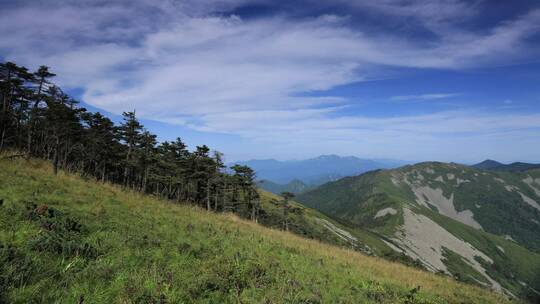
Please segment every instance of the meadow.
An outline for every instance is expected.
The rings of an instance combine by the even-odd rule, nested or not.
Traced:
[[[218,214],[185,204],[171,202],[63,172],[55,176],[51,164],[45,161],[4,158],[0,164],[0,303],[410,303],[508,303],[512,302],[486,289],[458,282],[449,278],[301,237],[288,232],[267,228],[231,214]]]

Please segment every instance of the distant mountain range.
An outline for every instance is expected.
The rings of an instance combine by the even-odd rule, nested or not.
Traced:
[[[540,164],[536,164],[520,162],[514,162],[510,164],[505,164],[492,160],[488,159],[480,163],[470,166],[478,169],[489,170],[500,171],[519,172],[523,172],[528,170],[540,168]]]
[[[257,176],[258,184],[260,188],[273,193],[278,194],[285,191],[299,194],[313,189],[325,183],[338,180],[344,177],[358,175],[370,171],[380,169],[393,169],[411,163],[406,161],[383,159],[362,159],[354,156],[322,155],[315,158],[300,160],[281,161],[273,159],[241,161],[236,163],[249,166],[255,170]],[[540,168],[540,164],[517,162],[505,164],[489,159],[469,167],[484,170],[515,172],[523,172],[528,170]]]
[[[279,161],[274,159],[242,161],[236,163],[249,166],[255,170],[260,187],[268,191],[275,193],[279,193],[283,191],[298,193],[330,181],[334,181],[346,176],[357,175],[369,171],[377,169],[385,169],[399,167],[408,163],[404,161],[383,159],[379,160],[362,159],[352,156],[345,157],[334,155],[323,155],[318,157],[304,160]]]

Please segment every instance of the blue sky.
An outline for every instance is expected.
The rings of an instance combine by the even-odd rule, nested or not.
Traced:
[[[539,1],[383,0],[378,1],[312,0],[291,1],[245,0],[190,0],[40,1],[20,0],[0,3],[0,58],[35,68],[44,63],[59,75],[55,81],[90,109],[106,112],[117,120],[122,111],[135,109],[147,128],[164,140],[181,137],[191,146],[206,144],[225,153],[230,161],[256,158],[299,159],[325,154],[352,155],[367,158],[472,162],[490,158],[506,161],[540,161],[540,5]]]

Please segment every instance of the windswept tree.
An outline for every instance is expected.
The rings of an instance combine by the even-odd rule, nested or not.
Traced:
[[[155,146],[157,142],[156,135],[152,134],[148,131],[144,130],[140,136],[139,149],[139,166],[142,170],[141,174],[140,183],[140,190],[146,192],[148,183],[148,179],[151,167],[157,162],[156,154],[156,150]]]
[[[225,201],[224,199],[226,195],[227,187],[227,175],[223,171],[226,167],[223,161],[223,153],[218,151],[214,151],[213,158],[214,163],[213,174],[213,178],[212,183],[214,195],[214,203],[213,210],[217,211],[224,208]]]
[[[68,160],[75,149],[81,150],[83,128],[81,124],[80,111],[71,107],[66,103],[69,99],[58,87],[50,87],[48,96],[44,98],[47,106],[43,111],[43,120],[40,125],[40,130],[35,135],[42,133],[42,142],[41,149],[47,150],[53,161],[55,175],[61,163],[63,167],[68,167]],[[39,146],[36,142],[36,146]]]
[[[20,146],[25,130],[23,124],[26,121],[28,113],[27,109],[31,98],[33,94],[33,90],[28,85],[34,79],[32,74],[26,68],[18,66],[10,61],[5,63],[0,63],[0,88],[2,104],[0,110],[0,152],[7,146]]]
[[[48,95],[43,92],[54,92],[54,90],[49,90],[49,85],[51,85],[49,79],[57,75],[50,72],[48,66],[40,66],[37,72],[34,73],[34,78],[37,84],[37,89],[33,97],[33,105],[31,109],[30,109],[28,126],[27,139],[27,152],[29,157],[32,152],[32,144],[33,138],[37,128],[37,123],[39,112],[39,108],[42,102]]]
[[[84,170],[99,178],[103,182],[115,178],[114,173],[118,168],[118,164],[120,161],[120,154],[122,150],[121,145],[119,142],[118,130],[112,121],[98,112],[99,113],[85,113],[82,115],[83,121],[86,126],[85,134],[84,155],[84,161],[82,165]]]
[[[153,185],[153,190],[155,194],[165,196],[170,199],[174,199],[178,201],[187,197],[187,180],[186,176],[187,160],[190,154],[185,143],[179,137],[175,141],[171,142],[166,141],[160,144],[157,148],[157,160],[151,173],[151,177]]]
[[[289,212],[290,206],[289,201],[293,199],[295,196],[293,193],[289,192],[282,192],[281,195],[283,199],[281,202],[281,207],[283,211],[283,230],[288,231],[289,229]]]
[[[119,130],[121,140],[125,143],[126,149],[124,163],[123,183],[126,187],[130,185],[133,173],[136,163],[134,160],[137,147],[141,136],[141,132],[143,127],[137,119],[136,116],[135,111],[131,112],[123,112],[123,122],[120,126]]]
[[[241,192],[244,199],[246,203],[250,214],[250,218],[255,221],[257,218],[258,210],[260,207],[259,197],[255,185],[255,172],[250,167],[242,165],[235,165],[231,167],[234,171],[234,174],[240,187]]]

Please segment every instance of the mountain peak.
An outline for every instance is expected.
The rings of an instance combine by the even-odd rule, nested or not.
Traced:
[[[325,155],[321,155],[317,157],[313,158],[316,160],[332,160],[336,159],[345,158],[335,154],[327,154]]]
[[[474,165],[471,166],[478,169],[493,169],[500,166],[503,166],[503,164],[494,160],[488,159]]]

